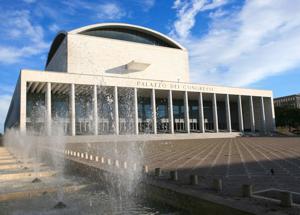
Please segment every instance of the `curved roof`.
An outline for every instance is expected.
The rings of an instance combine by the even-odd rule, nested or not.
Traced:
[[[137,32],[143,33],[143,34],[151,36],[165,43],[170,47],[179,49],[186,50],[184,47],[174,40],[167,36],[161,33],[151,29],[144,27],[136,25],[121,23],[97,23],[99,24],[90,25],[75,29],[71,31],[69,31],[69,33],[78,34],[83,34],[87,32],[104,29],[120,29],[131,30]]]
[[[60,45],[63,41],[67,33],[68,32],[62,31],[58,33],[52,43],[50,47],[50,49],[48,53],[46,64],[46,68],[47,66],[56,52]]]
[[[154,42],[152,44],[162,46],[184,50],[186,50],[184,47],[174,40],[167,36],[151,29],[140,26],[122,23],[99,23],[95,24],[86,26],[72,30],[68,32],[62,31],[57,34],[51,45],[50,50],[48,54],[46,65],[47,66],[56,52],[62,42],[67,34],[67,33],[76,34],[82,34],[109,38],[129,41],[141,43],[151,44],[150,42]],[[122,34],[124,35],[112,35],[112,31],[116,33]],[[144,41],[140,40],[144,38]]]

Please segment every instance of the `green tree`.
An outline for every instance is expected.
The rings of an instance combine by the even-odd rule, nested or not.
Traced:
[[[276,109],[275,107],[276,121],[276,126],[285,127],[289,127],[290,132],[292,128],[298,128],[300,125],[300,109],[283,107],[277,107]]]

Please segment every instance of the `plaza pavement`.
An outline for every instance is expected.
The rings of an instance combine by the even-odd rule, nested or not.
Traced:
[[[108,142],[79,144],[71,143],[67,144],[66,148],[74,151],[86,153],[105,158],[110,159],[112,163],[117,159],[121,166],[124,161],[128,163],[128,166],[135,164],[148,166],[150,174],[153,174],[154,169],[158,167],[162,169],[163,174],[162,178],[168,178],[170,170],[178,170],[179,181],[176,183],[188,184],[190,175],[195,174],[199,175],[200,185],[198,186],[206,187],[210,186],[214,178],[220,178],[223,182],[223,194],[235,196],[239,195],[242,184],[252,184],[255,191],[264,189],[275,188],[288,190],[300,193],[300,138],[292,137],[240,137],[238,138],[206,139],[186,140],[149,141],[126,142],[126,137],[123,142]],[[271,173],[271,168],[274,172],[273,176]]]

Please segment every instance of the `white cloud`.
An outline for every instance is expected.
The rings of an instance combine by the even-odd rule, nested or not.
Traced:
[[[10,85],[8,85],[2,84],[0,90],[0,95],[7,94],[11,94],[12,95],[14,90],[14,86]]]
[[[155,0],[144,0],[143,2],[142,0],[144,11],[147,11],[152,8],[155,4]]]
[[[105,20],[117,20],[122,18],[127,15],[127,14],[119,4],[114,2],[103,3],[101,2],[94,2],[79,0],[65,0],[61,2],[66,6],[66,12],[71,14],[73,15],[80,12],[83,9],[87,11],[92,14],[92,17],[97,17],[98,19]]]
[[[16,48],[10,47],[0,46],[0,63],[10,64],[13,63],[17,62],[21,56],[21,54]]]
[[[37,1],[35,0],[23,0],[24,2],[29,4],[34,3]]]
[[[204,0],[184,1],[176,0],[173,5],[173,9],[177,9],[177,15],[178,19],[175,21],[173,30],[171,33],[172,35],[177,36],[181,38],[185,38],[190,34],[190,30],[194,27],[195,23],[195,19],[198,13],[202,11],[209,10],[219,7],[227,2],[224,0],[214,0],[208,4],[206,0]]]
[[[22,10],[24,11],[8,11],[0,15],[1,20],[7,20],[0,23],[0,28],[4,30],[0,33],[2,38],[11,38],[10,43],[6,43],[3,41],[0,45],[0,63],[6,64],[13,63],[17,62],[24,58],[33,56],[41,53],[47,49],[49,45],[45,42],[44,37],[44,33],[43,29],[40,25],[36,25],[31,22],[30,18],[29,11]]]
[[[118,4],[114,3],[105,3],[107,4],[102,4],[96,8],[97,12],[97,18],[105,20],[115,20],[120,19],[125,16],[126,16],[126,13]]]
[[[171,35],[177,39],[187,47],[190,52],[191,78],[193,82],[204,82],[231,85],[242,86],[248,85],[269,76],[281,73],[300,66],[300,3],[287,4],[285,0],[252,0],[246,1],[240,10],[227,12],[218,7],[223,4],[219,1],[211,3],[204,3],[204,1],[197,1],[181,3],[180,7],[176,7],[178,18],[175,22]],[[215,11],[210,12],[211,23],[207,34],[198,36],[192,34],[191,30],[195,26],[195,17],[204,10],[210,10],[214,7]]]
[[[60,29],[60,27],[56,24],[51,24],[49,27],[49,29],[51,32],[58,33]]]
[[[176,9],[180,7],[181,7],[182,3],[183,4],[182,0],[175,0],[173,4],[173,7],[171,8]]]

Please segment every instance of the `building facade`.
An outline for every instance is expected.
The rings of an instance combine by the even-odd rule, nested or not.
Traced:
[[[296,108],[300,109],[300,94],[293,94],[295,95],[290,95],[282,97],[274,98],[274,106],[277,107],[295,108]]]
[[[88,26],[68,32],[60,32],[53,41],[47,59],[45,71],[21,70],[5,123],[5,129],[17,128],[24,132],[33,132],[44,135],[54,135],[60,132],[67,135],[99,135],[144,134],[183,133],[256,132],[265,133],[275,131],[275,120],[272,91],[218,86],[189,83],[188,51],[175,41],[160,33],[140,26],[116,23],[108,23]]]

